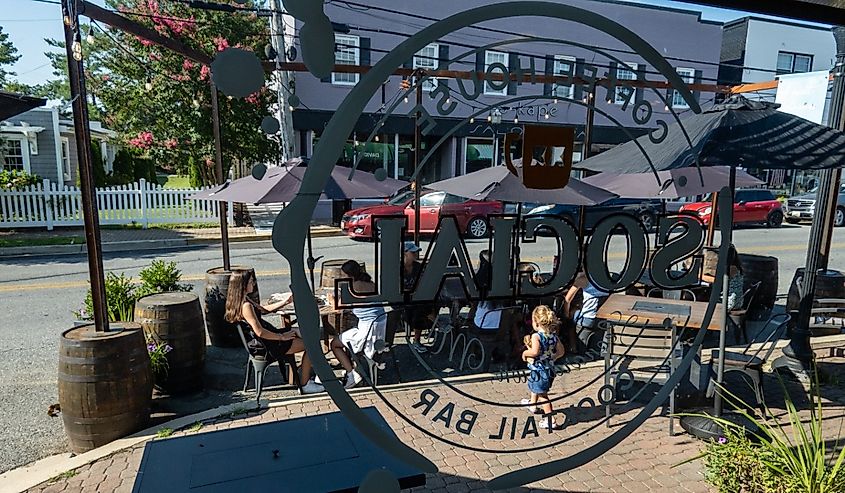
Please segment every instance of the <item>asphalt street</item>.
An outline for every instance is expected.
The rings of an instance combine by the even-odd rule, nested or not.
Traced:
[[[48,406],[57,402],[56,374],[58,345],[61,332],[72,327],[73,311],[80,308],[88,283],[87,259],[83,256],[61,256],[2,259],[0,271],[0,473],[43,457],[68,450],[60,418],[52,418],[47,415]],[[786,225],[779,229],[752,227],[736,230],[734,242],[740,252],[773,255],[779,258],[779,292],[785,293],[795,269],[804,263],[810,227]],[[138,272],[156,258],[175,261],[183,273],[183,280],[194,284],[194,292],[201,296],[205,271],[221,265],[220,246],[211,245],[171,251],[122,252],[108,255],[103,259],[106,271],[122,272],[137,279]],[[232,262],[236,265],[247,265],[256,269],[263,298],[274,292],[287,291],[289,271],[286,261],[265,241],[232,244]],[[341,237],[314,239],[315,256],[329,258],[354,258],[366,261],[369,269],[374,259],[374,244],[357,242]],[[522,245],[522,259],[536,262],[544,269],[550,269],[554,244],[550,238],[541,238],[537,243]],[[834,240],[831,268],[845,268],[845,238],[838,230]],[[617,242],[612,245],[608,263],[619,265],[624,261],[624,244]],[[468,241],[468,249],[475,262],[480,250],[488,247],[487,240]]]

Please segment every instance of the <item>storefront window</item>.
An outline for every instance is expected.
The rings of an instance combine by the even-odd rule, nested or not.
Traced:
[[[394,173],[395,149],[394,141],[392,136],[384,135],[379,136],[379,141],[365,142],[359,141],[354,138],[348,140],[344,146],[341,156],[337,161],[337,165],[353,168],[356,158],[362,158],[358,165],[358,170],[373,173],[379,168],[383,168],[387,170],[388,176],[393,177]],[[312,144],[316,147],[319,141],[319,136],[315,136]]]
[[[468,139],[467,142],[465,168],[467,174],[483,169],[492,167],[494,164],[494,143],[493,139]]]
[[[400,136],[399,143],[399,174],[398,179],[407,180],[411,180],[414,173],[415,165],[415,158],[414,141],[413,136]],[[441,167],[440,152],[435,152],[422,167],[419,176],[419,180],[424,185],[442,179]],[[423,137],[421,144],[421,150],[420,159],[423,159],[439,139],[439,137]]]

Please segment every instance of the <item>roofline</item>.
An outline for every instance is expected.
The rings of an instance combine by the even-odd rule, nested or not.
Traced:
[[[721,26],[725,24],[721,21],[711,20],[706,20],[702,19],[703,12],[675,7],[652,5],[633,1],[619,0],[591,0],[598,2],[615,4],[662,11],[677,13],[696,16],[698,22],[704,24]]]
[[[810,25],[788,20],[772,19],[755,16],[747,16],[724,23],[724,27],[731,27],[735,25],[752,21],[764,22],[802,28],[811,29],[819,31],[831,32],[832,28]]]

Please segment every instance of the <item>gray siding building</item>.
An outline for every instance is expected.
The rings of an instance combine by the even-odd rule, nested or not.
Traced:
[[[504,134],[525,123],[574,127],[576,136],[575,161],[580,157],[586,118],[584,99],[588,93],[581,85],[563,86],[547,83],[510,83],[498,88],[484,82],[477,98],[472,98],[473,81],[452,79],[427,82],[422,103],[438,125],[422,140],[421,151],[425,154],[445,135],[449,134],[422,170],[423,183],[467,173],[482,168],[502,164]],[[665,77],[648,64],[629,47],[608,34],[575,22],[553,20],[538,13],[538,17],[513,17],[459,30],[431,43],[403,67],[476,72],[492,71],[498,62],[512,73],[520,67],[527,73],[532,66],[536,75],[572,73],[583,76],[594,67],[597,76],[665,82]],[[570,0],[563,3],[606,16],[640,35],[670,62],[686,82],[716,85],[722,40],[722,23],[701,20],[699,12],[606,0]],[[335,55],[335,64],[374,65],[390,50],[426,25],[460,11],[487,4],[482,0],[450,1],[368,0],[366,9],[337,2],[325,4],[326,15],[337,25]],[[414,93],[408,102],[402,101],[401,76],[391,76],[371,99],[350,137],[339,165],[350,165],[363,154],[360,168],[369,171],[384,167],[390,176],[406,180],[414,170],[414,122],[408,114],[414,106]],[[669,117],[669,105],[678,114],[686,110],[686,102],[670,89],[637,88],[626,106],[627,89],[618,88],[613,95],[598,87],[592,154],[654,129],[654,119]],[[302,104],[292,113],[299,155],[310,156],[327,122],[360,77],[356,74],[336,73],[322,81],[306,73],[295,73],[295,90]],[[630,114],[634,103],[647,99],[654,110],[654,117],[648,124],[638,124]],[[364,142],[392,103],[399,102],[371,142]],[[445,94],[456,109],[448,115],[438,113],[437,104],[444,104]],[[713,93],[694,93],[704,107],[715,98]],[[480,109],[498,105],[498,115]],[[449,92],[438,92],[438,85],[445,85]],[[490,47],[500,41],[517,41]]]
[[[4,147],[2,155],[2,169],[22,170],[60,184],[73,185],[77,182],[78,168],[77,148],[72,121],[61,118],[58,108],[41,107],[20,114],[0,122],[0,138]],[[100,145],[107,174],[112,171],[116,148],[115,133],[102,127],[99,122],[91,122],[91,133],[93,142]]]

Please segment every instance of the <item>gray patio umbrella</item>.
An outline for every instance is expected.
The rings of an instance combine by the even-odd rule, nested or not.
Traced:
[[[260,180],[250,175],[198,193],[188,198],[196,200],[212,200],[258,204],[289,202],[297,195],[306,169],[306,160],[298,158],[289,161],[282,167],[269,168]],[[379,181],[373,174],[361,171],[355,171],[353,178],[349,180],[350,168],[335,166],[321,196],[322,199],[340,200],[388,197],[407,185],[407,182],[390,178]],[[308,261],[313,291],[315,288],[314,273],[315,263],[320,258],[314,258],[310,228],[307,235]]]
[[[46,99],[38,98],[4,91],[0,91],[0,120],[4,120],[38,107],[46,105]]]
[[[583,182],[612,192],[624,198],[644,198],[675,199],[717,192],[722,188],[729,185],[730,177],[730,167],[723,166],[697,168],[681,168],[662,171],[657,172],[657,181],[653,173],[636,173],[630,174],[602,173],[585,178]],[[736,186],[756,186],[765,183],[744,171],[736,170]]]
[[[839,167],[845,159],[845,135],[841,132],[777,110],[778,104],[750,100],[741,96],[733,96],[723,103],[715,105],[699,114],[695,114],[668,125],[665,140],[656,144],[646,135],[575,164],[575,168],[591,171],[617,173],[642,173],[690,167],[698,163],[702,166],[735,166],[774,169],[818,169]]]
[[[572,205],[594,205],[618,197],[613,193],[576,179],[570,179],[565,188],[544,190],[527,188],[523,185],[521,177],[514,175],[506,166],[496,166],[430,184],[425,187],[433,190],[442,191],[465,198],[479,200],[492,200],[505,202],[520,203],[533,202]],[[513,162],[518,165],[519,159]],[[521,173],[522,167],[517,168]]]

